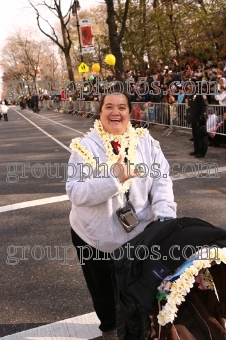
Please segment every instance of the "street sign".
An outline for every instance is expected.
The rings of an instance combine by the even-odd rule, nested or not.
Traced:
[[[79,65],[78,70],[78,72],[81,73],[88,73],[89,72],[89,68],[88,65],[87,65],[83,62]]]
[[[92,53],[94,51],[94,47],[92,46],[88,47],[82,47],[82,54],[88,53]]]

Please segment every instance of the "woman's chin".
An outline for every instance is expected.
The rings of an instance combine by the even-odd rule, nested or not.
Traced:
[[[110,133],[115,134],[119,134],[117,135],[123,134],[126,130],[127,129],[121,126],[111,126],[111,128],[109,130]]]

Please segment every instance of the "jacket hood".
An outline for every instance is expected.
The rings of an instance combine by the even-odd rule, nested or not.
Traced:
[[[96,143],[94,144],[96,144],[104,150],[105,150],[103,143],[100,137],[95,128],[91,128],[91,131],[90,131],[84,135],[84,136],[82,140],[82,142],[84,141],[85,143],[86,139],[90,139]]]

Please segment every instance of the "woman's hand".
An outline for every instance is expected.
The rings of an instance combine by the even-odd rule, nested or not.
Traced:
[[[124,158],[121,154],[114,166],[114,175],[117,179],[118,177],[119,182],[122,183],[129,179],[130,178],[137,177],[137,176],[134,171],[134,167],[129,164],[125,164],[124,162]]]

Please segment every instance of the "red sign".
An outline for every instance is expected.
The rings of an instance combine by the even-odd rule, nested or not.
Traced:
[[[90,24],[88,27],[88,25],[86,26],[80,26],[81,42],[82,47],[88,47],[93,46],[92,35],[92,30]]]

